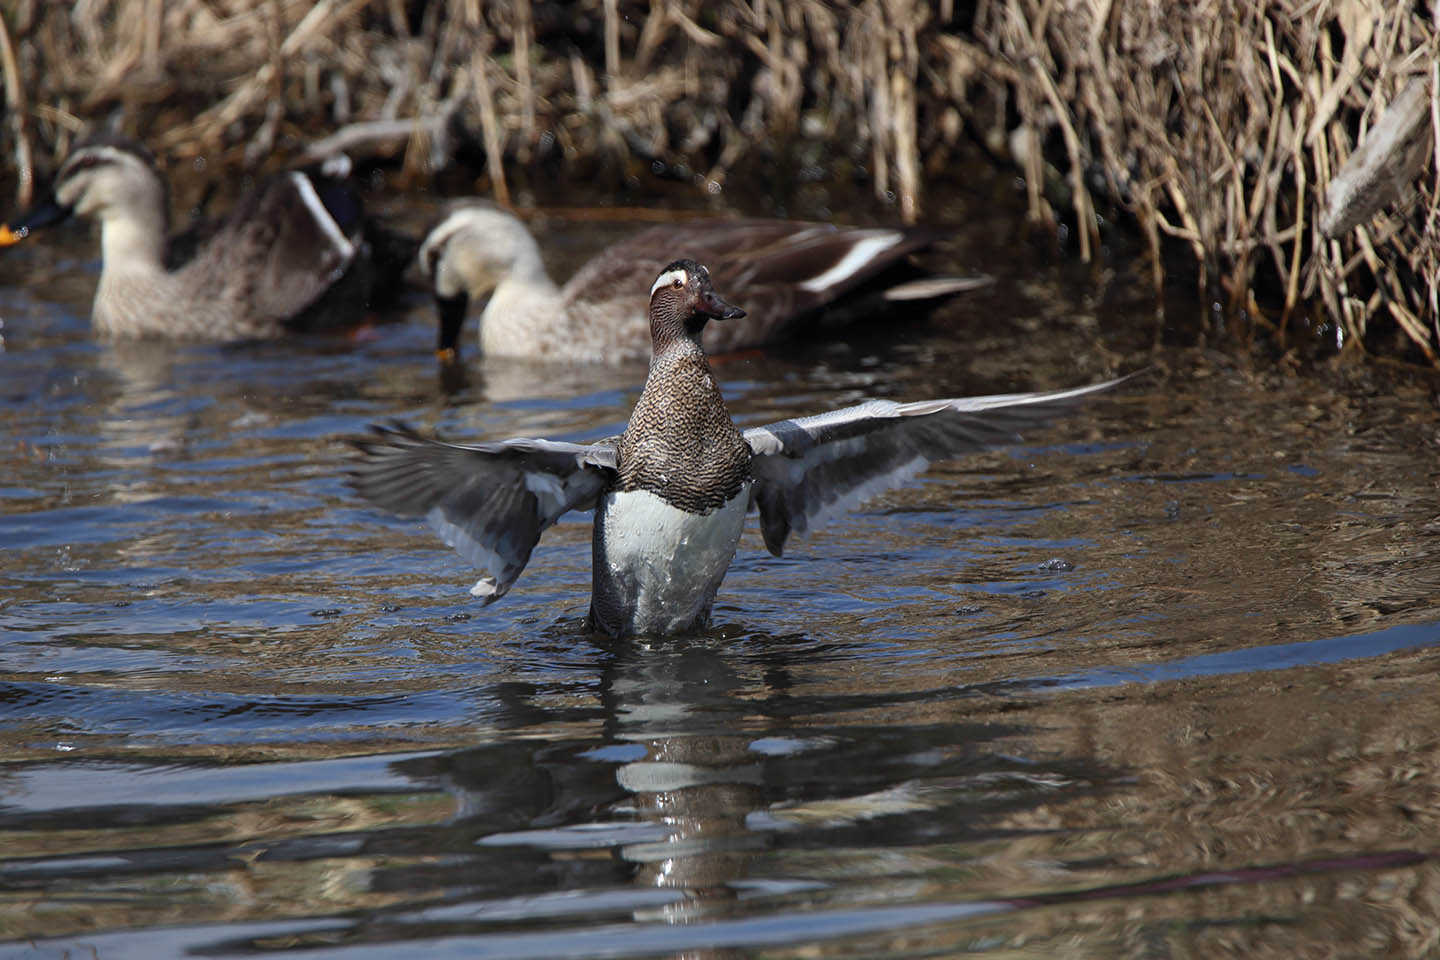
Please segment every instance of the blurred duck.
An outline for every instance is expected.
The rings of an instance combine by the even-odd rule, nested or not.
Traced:
[[[227,341],[276,337],[297,331],[360,321],[368,294],[370,251],[359,197],[337,179],[348,172],[348,160],[327,172],[287,172],[268,177],[241,198],[226,218],[198,235],[168,236],[168,188],[148,148],[128,138],[103,134],[78,143],[57,173],[52,199],[0,228],[0,246],[20,242],[35,229],[77,215],[98,220],[101,226],[102,269],[92,308],[94,331],[108,337],[154,337]]]
[[[930,463],[1017,439],[1016,431],[1045,421],[1121,381],[1114,380],[1068,390],[899,403],[881,399],[821,414],[740,430],[729,414],[700,342],[710,320],[733,324],[746,314],[717,295],[706,267],[688,259],[669,263],[650,289],[648,322],[653,351],[646,383],[622,435],[588,444],[524,438],[470,445],[451,444],[422,436],[401,424],[375,428],[375,436],[353,442],[359,452],[349,482],[368,502],[404,516],[424,516],[443,538],[484,573],[471,592],[488,604],[504,595],[522,572],[542,533],[568,511],[593,509],[591,625],[613,636],[664,635],[703,626],[734,554],[747,512],[758,509],[764,543],[778,557],[791,533],[802,533],[851,505],[916,475]]]
[[[706,332],[705,347],[713,354],[747,348],[792,335],[808,322],[841,323],[875,314],[898,302],[931,301],[987,284],[989,277],[924,276],[907,256],[939,239],[936,232],[909,228],[860,228],[791,221],[750,220],[686,222],[653,227],[608,247],[585,264],[562,288],[547,273],[536,241],[518,218],[493,206],[472,201],[453,209],[425,238],[418,253],[419,268],[433,287],[439,313],[439,353],[443,361],[456,359],[460,335],[471,301],[487,301],[479,317],[479,348],[484,355],[576,362],[620,362],[645,358],[649,351],[645,288],[678,249],[710,264],[718,284],[748,305],[746,318]]]

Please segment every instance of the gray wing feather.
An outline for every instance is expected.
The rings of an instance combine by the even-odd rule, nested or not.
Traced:
[[[471,445],[454,444],[421,436],[405,424],[372,427],[375,436],[351,441],[358,452],[348,479],[353,489],[372,504],[403,516],[423,516],[448,544],[485,573],[471,590],[487,604],[505,595],[523,570],[543,531],[569,510],[589,508],[615,470],[616,452],[613,440],[590,445],[525,438]]]
[[[932,462],[1019,440],[1019,431],[1038,425],[1072,408],[1090,395],[1115,387],[1124,378],[1067,390],[899,403],[881,399],[823,414],[746,429],[742,435],[754,454],[755,500],[767,549],[778,557],[791,531],[801,533],[872,495],[909,480]]]

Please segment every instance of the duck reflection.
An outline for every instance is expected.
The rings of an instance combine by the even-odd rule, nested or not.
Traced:
[[[653,887],[686,891],[686,898],[659,907],[659,914],[674,922],[727,912],[750,862],[769,842],[769,835],[750,831],[746,822],[751,813],[765,808],[763,757],[751,749],[767,722],[751,710],[751,696],[763,700],[773,682],[784,679],[785,670],[776,670],[752,686],[717,648],[702,640],[633,648],[613,659],[607,671],[606,704],[612,740],[643,748],[643,755],[616,768],[616,782],[627,791],[634,815],[667,828],[663,838],[621,845],[618,856],[634,867],[634,882]]]
[[[605,660],[599,676],[599,721],[602,739],[536,743],[523,738],[433,757],[409,759],[396,765],[406,776],[442,787],[454,796],[455,814],[441,834],[430,833],[422,844],[432,852],[448,849],[449,855],[382,871],[372,879],[385,890],[464,889],[461,899],[505,897],[520,914],[533,918],[546,911],[541,901],[555,891],[572,891],[580,897],[566,908],[577,913],[620,909],[639,921],[682,923],[732,912],[753,857],[770,845],[770,834],[747,829],[747,817],[766,806],[764,756],[751,748],[771,722],[753,708],[789,682],[783,666],[749,674],[726,648],[729,639],[706,635],[655,646],[619,644]],[[519,715],[530,715],[535,708],[514,702]],[[693,956],[728,956],[712,951]],[[441,921],[435,909],[426,918]]]
[[[201,421],[201,410],[209,401],[193,402],[177,379],[177,369],[204,357],[193,357],[195,346],[146,341],[127,341],[108,345],[99,355],[97,369],[110,383],[104,397],[96,427],[97,457],[111,467],[135,466],[150,460],[171,460],[185,457]],[[124,502],[155,495],[142,484],[138,490],[132,485],[115,491],[116,500]]]
[[[579,365],[550,362],[525,358],[501,358],[479,357],[470,360],[440,359],[436,365],[436,382],[440,396],[458,404],[480,401],[503,403],[550,401],[570,407],[577,407],[584,398],[607,392],[616,392],[637,395],[644,383],[648,368],[643,362]]]
[[[1011,693],[1004,684],[892,683],[895,666],[875,650],[799,637],[771,637],[725,627],[662,641],[614,643],[584,635],[577,621],[549,630],[548,656],[599,660],[599,671],[585,680],[508,688],[504,707],[491,698],[490,723],[515,729],[471,749],[399,761],[394,771],[423,789],[451,794],[455,812],[447,822],[372,838],[365,852],[377,858],[369,889],[413,904],[367,920],[353,937],[493,937],[525,956],[657,954],[714,958],[772,935],[766,917],[887,907],[899,888],[906,899],[955,898],[954,876],[975,877],[962,891],[986,900],[996,887],[1022,883],[1037,849],[1050,839],[1012,846],[1006,839],[1059,797],[1092,792],[1097,771],[1062,752],[1040,761],[1016,749],[1027,728],[965,719],[976,696]]]
[[[392,863],[374,875],[372,889],[420,900],[438,893],[447,903],[410,912],[404,923],[424,926],[426,936],[480,934],[496,921],[536,924],[551,932],[555,922],[622,914],[652,938],[669,929],[669,950],[702,949],[686,956],[727,956],[709,941],[721,930],[786,902],[866,899],[867,885],[855,886],[856,873],[928,871],[926,856],[907,866],[897,848],[974,840],[987,832],[967,812],[987,817],[1049,799],[1050,786],[1035,787],[1036,768],[999,752],[994,741],[1016,732],[1009,727],[941,720],[954,689],[887,691],[857,679],[853,654],[804,638],[723,635],[724,629],[661,642],[614,644],[602,661],[593,698],[570,693],[564,727],[582,723],[592,731],[572,739],[509,737],[465,751],[403,761],[396,772],[452,793],[456,812],[447,825],[410,835],[407,852],[427,854],[423,862]],[[536,689],[550,717],[542,727],[557,732],[557,691]],[[913,701],[928,722],[909,725],[901,718]],[[518,725],[538,708],[512,700]]]
[[[305,417],[326,417],[345,404],[372,402],[376,396],[404,405],[426,404],[433,399],[424,388],[416,389],[414,370],[377,366],[345,336],[323,337],[315,334],[302,342],[215,344],[143,340],[104,343],[84,363],[85,414],[94,420],[70,425],[71,431],[86,439],[92,434],[98,466],[125,467],[163,466],[192,458],[198,448],[236,458],[276,452],[270,449],[254,450],[253,434],[267,430],[305,430]]]

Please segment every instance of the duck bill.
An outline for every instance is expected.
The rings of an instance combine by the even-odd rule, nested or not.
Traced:
[[[71,215],[71,209],[60,205],[52,200],[41,203],[11,222],[0,226],[0,246],[10,246],[26,239],[33,230],[63,221]]]
[[[458,345],[468,306],[468,295],[462,292],[451,297],[436,296],[435,300],[439,317],[437,356],[443,363],[455,363],[458,359]]]
[[[711,290],[707,290],[700,295],[700,312],[715,320],[729,320],[741,318],[746,316],[746,312],[740,308],[726,302]]]

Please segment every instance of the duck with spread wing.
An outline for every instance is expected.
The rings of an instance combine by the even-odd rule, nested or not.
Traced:
[[[449,544],[484,573],[471,592],[491,603],[511,589],[543,532],[568,511],[594,509],[591,624],[614,637],[672,634],[703,626],[735,552],[747,512],[757,509],[765,546],[778,557],[791,533],[802,533],[833,514],[914,476],[930,463],[1016,440],[1018,430],[1037,425],[1120,382],[1113,380],[1066,390],[899,403],[880,399],[831,412],[740,430],[730,417],[699,338],[709,321],[734,321],[745,313],[716,294],[706,267],[686,258],[667,265],[650,290],[649,313],[652,353],[646,385],[621,436],[588,444],[525,438],[467,445],[427,438],[400,424],[373,428],[373,436],[353,441],[357,451],[349,483],[367,501],[400,515],[425,517]]]

